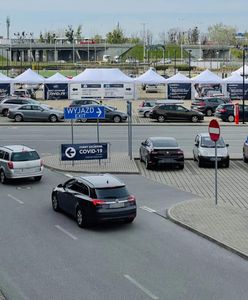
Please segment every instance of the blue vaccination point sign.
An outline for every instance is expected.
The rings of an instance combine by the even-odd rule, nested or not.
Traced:
[[[72,119],[70,120],[77,119],[105,119],[105,107],[103,106],[82,106],[78,107],[65,107],[64,110],[64,119]]]

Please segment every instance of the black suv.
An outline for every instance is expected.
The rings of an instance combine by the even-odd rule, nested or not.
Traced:
[[[192,100],[191,107],[191,109],[197,110],[197,111],[201,112],[207,116],[212,116],[214,113],[216,109],[220,104],[231,103],[231,100],[228,98],[210,97],[202,98]]]
[[[222,104],[218,106],[215,112],[215,116],[223,121],[234,122],[235,118],[234,113],[234,104]],[[248,105],[244,105],[244,121],[248,121]],[[239,105],[239,120],[243,121],[243,105]]]
[[[188,109],[181,105],[173,104],[162,104],[164,105],[160,105],[156,106],[151,110],[149,115],[150,119],[155,119],[159,122],[164,122],[167,120],[173,120],[184,121],[182,120],[190,121],[195,123],[199,121],[204,119],[204,117],[203,113],[194,110]]]
[[[95,175],[89,175],[72,178],[54,188],[52,192],[52,208],[57,212],[62,210],[71,215],[75,218],[79,227],[88,227],[96,222],[111,221],[117,221],[121,220],[127,223],[131,223],[136,217],[136,198],[128,192],[125,184],[121,180],[114,176],[109,174],[97,174]]]

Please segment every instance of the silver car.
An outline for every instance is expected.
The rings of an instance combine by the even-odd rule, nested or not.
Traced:
[[[3,184],[10,179],[22,178],[26,178],[33,177],[35,181],[40,181],[42,177],[43,173],[43,162],[40,157],[38,153],[33,149],[23,145],[8,145],[6,146],[0,146],[0,182]]]
[[[23,105],[19,107],[14,109],[10,109],[8,113],[8,118],[15,120],[16,122],[27,121],[48,121],[53,122],[64,121],[64,112],[59,110],[51,109],[46,106],[42,105],[38,105],[28,104],[27,105]]]

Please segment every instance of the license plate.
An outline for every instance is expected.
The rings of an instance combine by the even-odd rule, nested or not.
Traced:
[[[15,169],[15,173],[28,173],[39,172],[40,170],[40,168],[38,167],[33,167],[31,168],[21,168]]]
[[[215,161],[215,157],[213,157],[209,159],[212,161]],[[217,161],[221,161],[221,158],[219,157],[218,156]]]
[[[117,202],[113,203],[110,203],[109,206],[111,208],[121,208],[125,206],[125,203],[123,202]]]

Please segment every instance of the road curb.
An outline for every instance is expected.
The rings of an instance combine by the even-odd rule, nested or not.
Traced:
[[[225,243],[224,243],[213,237],[200,231],[189,225],[181,221],[175,217],[173,215],[171,212],[172,209],[176,206],[180,205],[182,203],[179,203],[174,206],[170,208],[166,211],[167,218],[172,222],[194,233],[204,238],[233,253],[241,257],[246,260],[248,260],[248,255],[241,251],[232,247]]]

